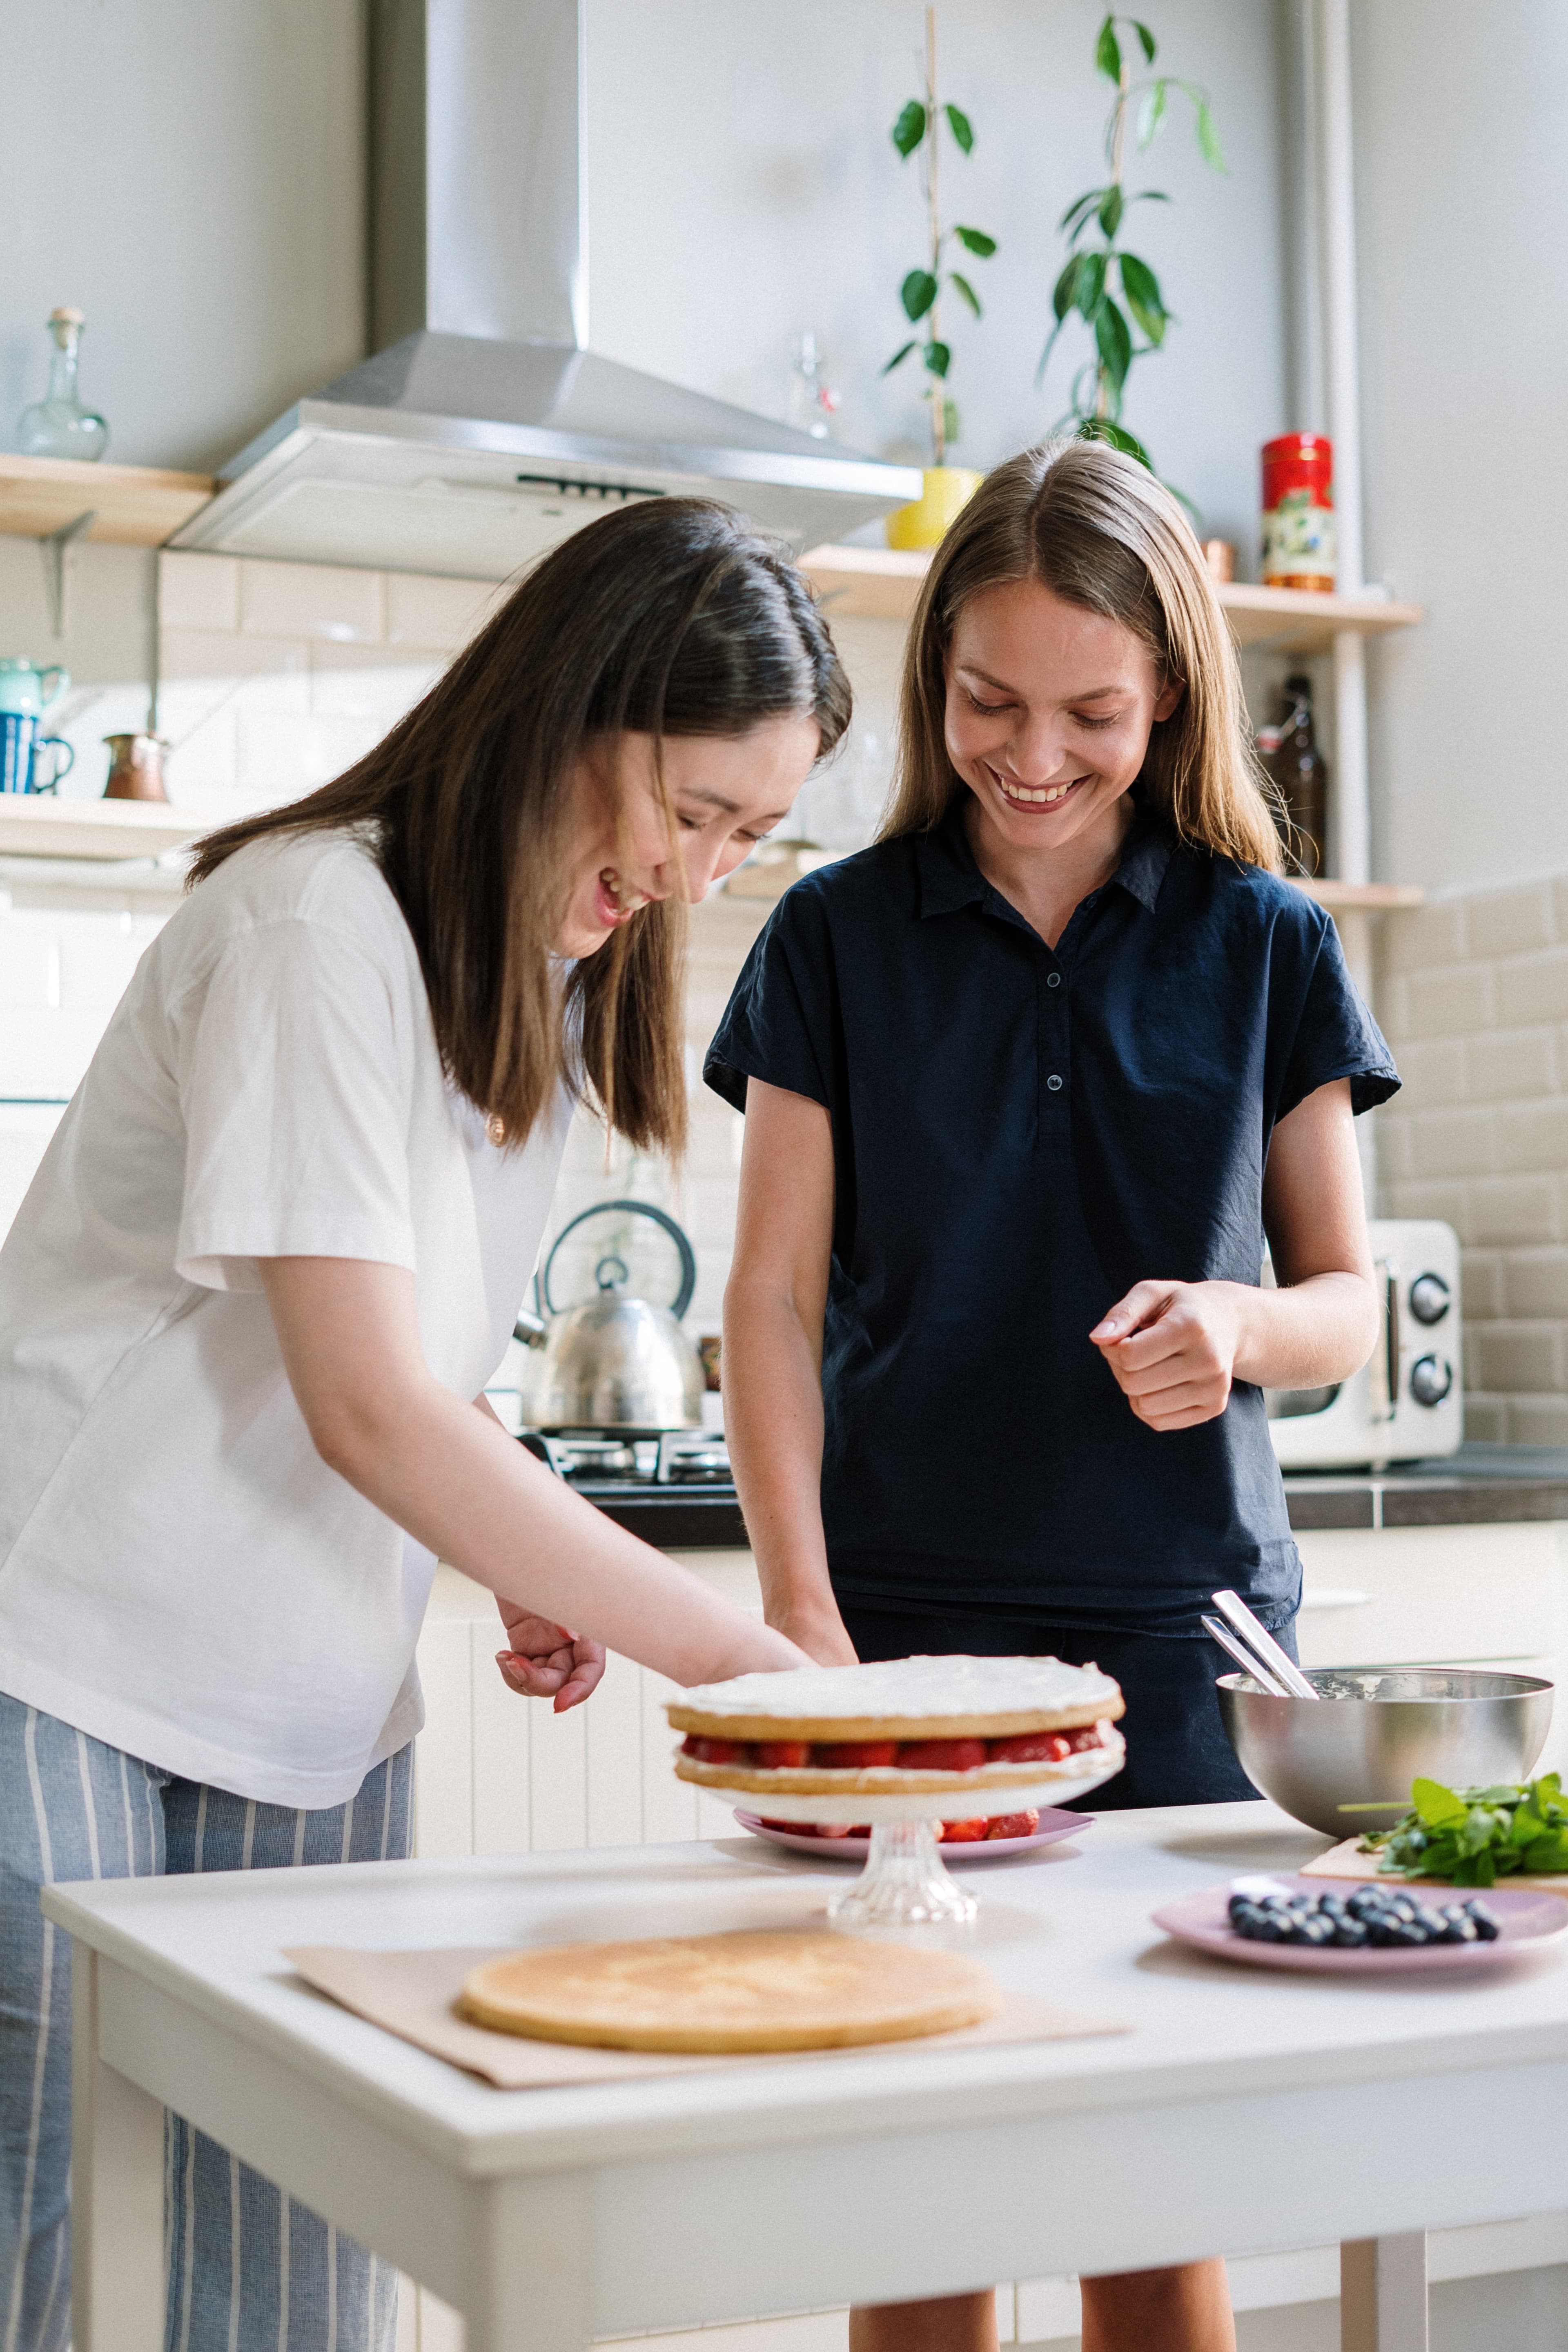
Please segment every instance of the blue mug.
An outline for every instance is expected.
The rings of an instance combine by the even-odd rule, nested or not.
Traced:
[[[74,749],[62,738],[39,735],[40,719],[37,713],[0,710],[0,793],[53,793],[74,762]],[[40,761],[39,753],[50,754],[47,761]]]
[[[38,735],[34,741],[28,791],[34,794],[52,794],[57,793],[59,782],[70,771],[74,763],[74,749],[66,739],[48,735]]]

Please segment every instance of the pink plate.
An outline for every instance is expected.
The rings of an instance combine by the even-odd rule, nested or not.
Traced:
[[[1077,1835],[1093,1826],[1094,1817],[1058,1809],[1041,1809],[1037,1830],[1027,1837],[939,1844],[938,1851],[944,1864],[992,1860],[1028,1852]],[[798,1834],[767,1826],[754,1814],[736,1808],[733,1817],[750,1832],[790,1849],[819,1859],[865,1862],[869,1853],[869,1839],[855,1837],[830,1839]]]
[[[1498,1919],[1501,1932],[1495,1942],[1400,1948],[1297,1947],[1253,1941],[1238,1936],[1228,1923],[1229,1884],[1209,1887],[1169,1905],[1152,1915],[1153,1924],[1176,1939],[1225,1960],[1278,1969],[1331,1975],[1379,1975],[1485,1967],[1518,1958],[1563,1935],[1568,1927],[1568,1901],[1551,1893],[1502,1887],[1465,1890],[1433,1882],[1396,1882],[1419,1900],[1431,1906],[1479,1895]],[[1318,1895],[1338,1889],[1321,1880],[1279,1874],[1278,1883],[1290,1891],[1302,1890]]]

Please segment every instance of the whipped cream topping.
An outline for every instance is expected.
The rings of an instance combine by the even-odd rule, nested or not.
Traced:
[[[968,1717],[1108,1704],[1120,1694],[1117,1682],[1094,1668],[1078,1668],[1050,1657],[980,1657],[925,1656],[852,1665],[752,1674],[683,1692],[682,1700],[705,1713],[786,1719]]]

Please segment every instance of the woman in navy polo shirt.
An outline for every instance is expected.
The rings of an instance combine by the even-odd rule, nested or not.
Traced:
[[[1348,976],[1330,919],[1280,875],[1279,842],[1250,759],[1235,652],[1194,538],[1173,499],[1143,468],[1100,444],[1034,449],[990,475],[932,561],[905,659],[899,784],[878,845],[800,882],[779,905],[747,962],[710,1054],[708,1081],[747,1115],[737,1251],[725,1310],[726,1424],[771,1622],[823,1663],[927,1653],[1049,1653],[1113,1673],[1127,1696],[1128,1765],[1094,1806],[1205,1803],[1253,1796],[1220,1725],[1213,1681],[1227,1665],[1199,1623],[1215,1589],[1234,1587],[1289,1648],[1301,1579],[1262,1392],[1344,1380],[1371,1354],[1377,1319],[1352,1116],[1397,1088],[1389,1050]],[[1222,2352],[1235,2342],[1222,2263],[1084,2283],[1084,2352]],[[854,2352],[979,2352],[995,2337],[988,2296],[857,2313]],[[1258,1285],[1265,1234],[1279,1286]]]

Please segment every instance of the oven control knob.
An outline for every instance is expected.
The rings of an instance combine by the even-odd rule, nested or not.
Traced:
[[[1408,1297],[1410,1310],[1416,1321],[1425,1326],[1433,1326],[1439,1322],[1447,1312],[1452,1300],[1448,1284],[1436,1273],[1427,1272],[1417,1276],[1411,1284]]]
[[[1416,1402],[1426,1407],[1436,1407],[1447,1398],[1453,1385],[1453,1369],[1446,1360],[1429,1354],[1422,1357],[1412,1367],[1410,1377],[1411,1391]]]

